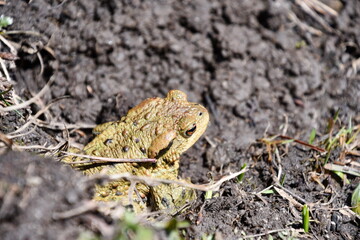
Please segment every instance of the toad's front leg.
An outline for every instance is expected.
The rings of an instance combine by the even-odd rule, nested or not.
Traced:
[[[151,207],[155,210],[164,210],[170,213],[174,213],[181,208],[186,204],[196,199],[196,190],[189,188],[173,183],[174,184],[161,184],[150,188],[150,193]]]
[[[115,181],[108,183],[104,185],[96,185],[95,189],[94,200],[101,201],[115,201],[126,207],[131,206],[134,212],[138,213],[146,209],[148,200],[149,190],[149,186],[139,183],[135,183],[135,181],[132,185],[129,181],[123,180],[118,180],[120,181]]]

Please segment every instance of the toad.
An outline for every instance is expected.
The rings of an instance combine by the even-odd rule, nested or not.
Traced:
[[[123,117],[118,121],[110,122],[99,125],[92,130],[98,135],[79,152],[83,154],[101,157],[128,159],[155,158],[157,163],[97,163],[86,163],[70,164],[84,159],[80,157],[69,156],[64,158],[63,161],[82,171],[87,175],[91,175],[101,172],[111,175],[128,172],[134,175],[173,180],[178,180],[179,159],[181,154],[193,145],[205,131],[209,121],[208,111],[200,104],[189,102],[185,93],[178,90],[170,90],[165,98],[151,98],[147,99],[128,111],[127,115]],[[133,192],[129,194],[130,182],[122,179],[102,186],[96,186],[94,199],[102,201],[116,200],[121,201],[123,205],[132,205],[137,212],[149,206],[154,210],[178,209],[188,201],[195,198],[194,190],[185,188],[175,184],[166,185],[162,184],[152,187],[142,183],[137,183]]]

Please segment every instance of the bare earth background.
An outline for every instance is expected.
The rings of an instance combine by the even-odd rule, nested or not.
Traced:
[[[283,134],[307,141],[313,127],[320,135],[325,132],[328,121],[339,110],[339,120],[346,125],[351,120],[354,125],[360,124],[360,2],[356,0],[343,1],[333,0],[323,1],[334,13],[316,11],[318,18],[310,16],[300,4],[307,1],[266,0],[262,1],[199,0],[195,1],[114,1],[64,1],[44,0],[24,1],[14,0],[0,6],[0,14],[12,17],[15,21],[6,31],[16,30],[38,32],[40,36],[32,34],[13,34],[5,37],[17,44],[17,61],[8,67],[16,94],[27,100],[41,90],[53,74],[54,83],[41,99],[27,108],[14,112],[0,113],[0,131],[8,135],[52,100],[65,96],[69,97],[58,101],[40,119],[50,124],[22,137],[12,139],[19,145],[55,145],[67,136],[63,124],[92,125],[116,120],[143,99],[156,96],[164,97],[169,89],[180,89],[187,93],[189,100],[205,105],[211,113],[211,123],[203,138],[181,157],[181,177],[190,177],[193,183],[206,183],[227,173],[238,171],[245,162],[249,168],[241,184],[234,180],[224,183],[217,197],[205,201],[202,192],[194,205],[181,216],[192,223],[184,232],[185,238],[194,239],[215,234],[216,239],[232,239],[279,229],[301,230],[301,212],[277,193],[259,197],[254,194],[275,183],[278,167],[274,161],[268,161],[264,145],[257,143],[256,139],[275,134]],[[92,197],[88,187],[81,185],[82,176],[52,159],[45,160],[37,156],[10,152],[0,156],[0,178],[9,185],[0,185],[0,235],[8,239],[75,239],[79,233],[90,230],[110,239],[116,235],[117,221],[96,211],[65,220],[54,220],[49,213],[66,211],[82,204]],[[336,209],[350,205],[351,194],[360,179],[348,175],[351,184],[344,184],[331,173],[314,181],[315,168],[314,151],[299,145],[290,145],[288,149],[281,148],[282,173],[287,176],[282,186],[315,206],[311,213],[312,221],[309,234],[297,233],[299,238],[318,239],[360,239],[359,219]],[[91,139],[91,128],[70,131],[70,141],[85,144]],[[159,239],[168,238],[165,230],[156,235]],[[1,42],[0,52],[9,52],[9,48]],[[276,230],[271,236],[280,238]],[[329,161],[337,160],[336,153]]]

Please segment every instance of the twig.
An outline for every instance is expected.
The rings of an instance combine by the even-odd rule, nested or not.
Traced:
[[[14,135],[7,135],[8,138],[11,139],[24,136],[29,134],[35,131],[36,130],[36,126],[27,132]]]
[[[135,163],[150,162],[154,163],[158,160],[150,158],[134,159],[130,159],[112,158],[102,157],[87,155],[79,154],[68,152],[61,152],[67,155],[79,157],[84,158],[93,159],[91,160],[79,161],[69,162],[66,163],[70,164],[78,164],[91,163],[108,162],[119,163],[123,163],[132,162],[130,163],[137,162]]]
[[[285,139],[292,140],[297,143],[301,144],[317,151],[322,152],[326,152],[326,150],[322,148],[312,145],[300,140],[295,139],[291,137],[283,135],[279,135],[278,137]]]
[[[20,132],[26,129],[30,124],[34,123],[34,122],[37,118],[51,107],[54,103],[62,98],[58,99],[56,99],[50,103],[44,108],[37,112],[34,116],[30,116],[28,121],[24,124],[18,129],[15,131],[8,134],[10,136]]]
[[[82,214],[87,212],[96,210],[98,208],[98,204],[94,201],[88,201],[81,205],[81,206],[67,211],[61,212],[54,212],[52,216],[53,219],[56,220],[61,220],[71,218]]]

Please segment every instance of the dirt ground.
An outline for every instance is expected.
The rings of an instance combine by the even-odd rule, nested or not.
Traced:
[[[352,193],[360,181],[359,177],[347,174],[348,184],[333,173],[324,169],[323,155],[313,148],[294,143],[277,145],[277,150],[270,151],[261,139],[276,135],[284,135],[307,142],[313,128],[317,133],[314,145],[325,147],[320,143],[327,136],[335,135],[342,126],[358,126],[360,122],[360,1],[323,0],[321,5],[316,0],[290,1],[283,0],[243,1],[217,0],[176,1],[129,1],[43,0],[27,1],[13,0],[0,3],[0,15],[13,17],[13,22],[1,36],[15,47],[12,53],[18,57],[13,61],[1,55],[9,72],[7,78],[2,66],[1,93],[13,85],[15,89],[3,96],[10,101],[12,92],[26,100],[34,96],[52,79],[51,87],[34,103],[17,111],[0,112],[0,133],[6,134],[0,138],[2,142],[40,110],[53,101],[51,107],[23,132],[28,134],[11,139],[13,143],[22,146],[56,146],[68,138],[65,123],[70,133],[70,143],[85,144],[92,138],[91,128],[96,124],[117,120],[143,99],[156,96],[163,97],[171,89],[180,89],[188,94],[188,99],[205,105],[211,114],[211,122],[204,136],[181,157],[181,178],[189,177],[194,184],[207,183],[229,173],[239,171],[244,164],[249,168],[241,182],[234,179],[224,183],[211,199],[204,200],[204,193],[199,192],[197,201],[178,218],[190,221],[190,226],[178,232],[186,239],[236,239],[250,237],[285,239],[360,239],[359,218],[345,208],[350,205]],[[52,159],[8,151],[0,157],[0,234],[6,239],[76,239],[81,232],[92,232],[100,238],[115,239],[122,221],[93,209],[73,217],[55,217],[47,212],[62,212],[89,204],[91,189],[82,176]],[[303,233],[301,209],[294,202],[310,206],[310,233]],[[342,162],[340,146],[330,153],[328,163]],[[156,230],[155,239],[169,239],[169,233],[163,228],[157,229],[150,224],[150,229]],[[11,53],[10,47],[0,39],[0,53]],[[327,134],[328,122],[338,114],[332,133]],[[347,155],[343,164],[360,161],[356,155]],[[269,194],[260,194],[261,190],[274,186]],[[359,140],[352,150],[360,151]]]

